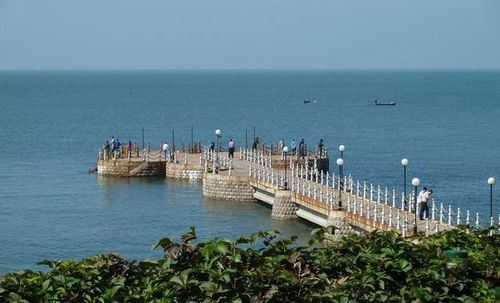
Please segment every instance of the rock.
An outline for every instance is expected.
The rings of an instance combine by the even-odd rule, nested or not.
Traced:
[[[97,167],[93,167],[88,169],[88,173],[95,173],[99,170],[98,169]]]

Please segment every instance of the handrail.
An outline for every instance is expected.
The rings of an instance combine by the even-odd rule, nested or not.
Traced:
[[[404,197],[402,197],[400,208],[397,204],[397,193],[394,189],[391,196],[388,188],[374,187],[372,183],[368,187],[366,182],[354,181],[351,176],[345,176],[342,181],[336,174],[323,173],[305,166],[293,166],[290,175],[284,175],[284,172],[264,165],[259,159],[252,158],[249,167],[249,176],[256,179],[281,188],[285,183],[290,184],[290,191],[328,205],[333,208],[337,207],[339,188],[342,188],[342,193],[346,195],[342,200],[345,211],[370,220],[376,224],[380,223],[391,229],[399,230],[402,234],[407,235],[410,229],[410,225],[414,225],[415,220],[411,217],[419,215],[419,204],[415,205],[412,192],[407,209],[404,203]],[[450,203],[447,208],[441,202],[438,213],[433,199],[429,217],[424,219],[424,233],[428,235],[441,229],[453,228],[462,223],[462,212],[459,207],[454,212]],[[467,210],[465,222],[470,228],[474,226],[470,223],[470,211]],[[476,213],[475,229],[480,227],[480,215]],[[494,218],[490,218],[489,226],[495,226]],[[500,214],[496,224],[500,226]]]

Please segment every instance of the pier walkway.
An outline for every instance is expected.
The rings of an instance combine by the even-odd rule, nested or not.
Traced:
[[[234,153],[234,158],[229,158],[227,152],[212,152],[207,149],[197,153],[164,153],[148,151],[121,152],[113,157],[100,151],[98,161],[98,173],[103,175],[140,176],[163,174],[169,177],[188,179],[197,179],[203,181],[203,192],[206,197],[239,201],[248,201],[257,200],[269,204],[272,208],[271,216],[275,219],[283,220],[301,218],[321,226],[335,225],[339,236],[351,233],[376,230],[394,230],[407,237],[416,230],[427,235],[463,224],[471,226],[494,226],[494,218],[482,225],[479,214],[446,207],[442,203],[430,202],[430,218],[422,220],[415,218],[415,212],[419,214],[419,204],[415,205],[413,193],[407,198],[393,190],[354,180],[350,175],[340,176],[329,172],[329,162],[327,150],[321,156],[315,151],[302,158],[280,154],[265,148],[255,150],[241,149]],[[119,173],[113,174],[113,169]]]

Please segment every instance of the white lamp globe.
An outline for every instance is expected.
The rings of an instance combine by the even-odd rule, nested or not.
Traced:
[[[220,129],[216,129],[215,132],[216,135],[220,136],[221,134],[221,130]]]
[[[401,163],[403,166],[407,166],[409,163],[408,159],[404,158],[401,160]]]
[[[495,184],[496,180],[494,177],[490,177],[489,179],[488,177],[488,184],[491,185]]]
[[[289,150],[289,149],[286,145],[283,149],[283,152],[287,153]]]
[[[340,145],[339,147],[339,151],[341,151],[341,152],[345,151],[345,146],[344,145]]]
[[[420,185],[420,180],[417,178],[413,178],[412,181],[412,185],[416,187]]]
[[[338,158],[336,161],[336,163],[339,167],[340,166],[344,165],[344,160],[342,158]]]

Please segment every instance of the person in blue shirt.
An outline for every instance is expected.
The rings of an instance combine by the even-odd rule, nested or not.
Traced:
[[[118,151],[120,150],[120,145],[121,145],[118,138],[116,138],[114,142],[114,146],[115,156],[119,153],[117,152],[115,151]]]
[[[253,144],[252,149],[255,150],[259,147],[259,137],[256,137],[254,140]]]
[[[296,155],[296,153],[297,143],[295,139],[292,139],[291,143],[290,144],[291,149],[292,153],[292,155]]]

